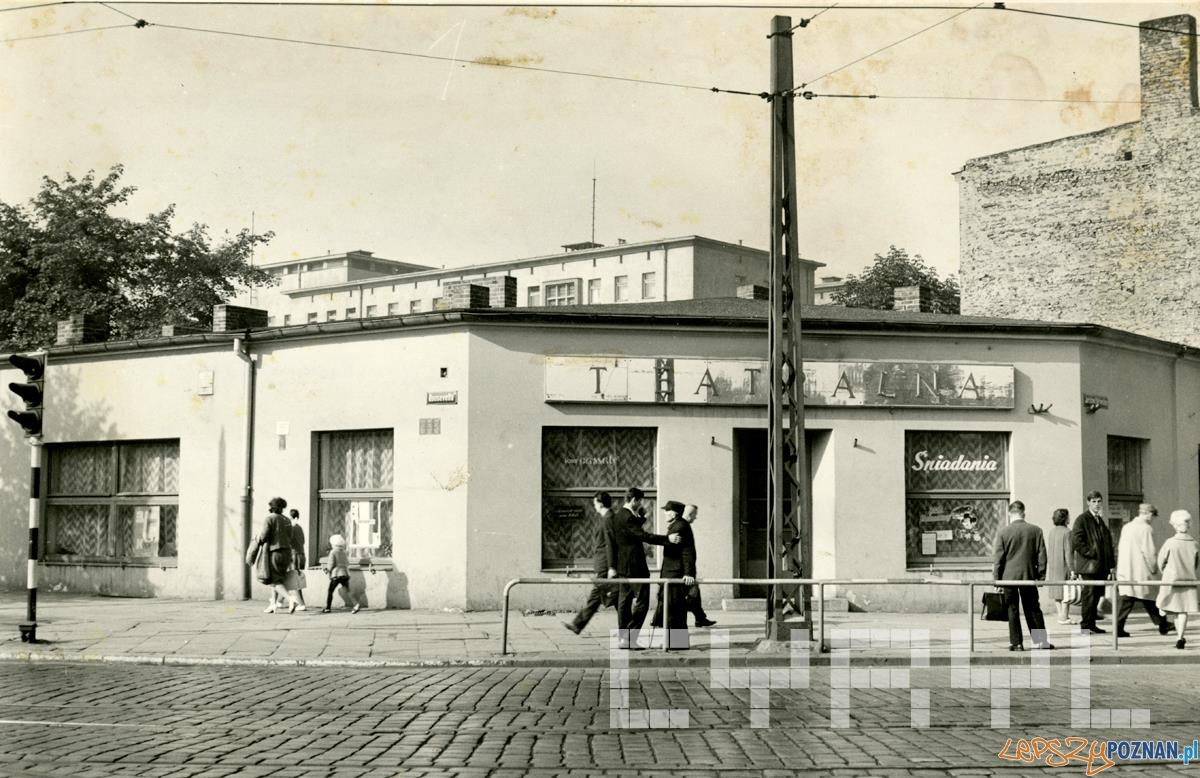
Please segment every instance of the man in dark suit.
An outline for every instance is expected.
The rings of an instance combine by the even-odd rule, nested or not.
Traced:
[[[714,626],[717,622],[709,618],[703,608],[699,585],[693,585],[687,588],[686,607],[694,615],[696,627],[707,627]],[[698,506],[689,503],[684,509],[683,519],[690,525],[694,525],[698,517]]]
[[[595,578],[616,578],[614,541],[610,524],[612,500],[608,492],[600,491],[593,496],[593,507],[597,515],[593,545],[593,570]],[[566,628],[579,635],[602,605],[612,605],[614,586],[596,582],[590,591],[584,606],[570,622],[565,623]]]
[[[1103,518],[1103,497],[1099,491],[1091,491],[1087,495],[1088,510],[1076,517],[1071,529],[1072,563],[1073,572],[1083,579],[1102,581],[1111,578],[1116,563],[1111,534]],[[1100,586],[1082,586],[1082,592],[1080,629],[1100,634],[1107,631],[1097,626],[1097,611],[1098,601],[1103,592]]]
[[[643,520],[638,514],[644,499],[644,493],[638,487],[629,487],[625,504],[610,517],[609,522],[612,537],[613,561],[612,566],[619,578],[649,578],[644,544],[666,545],[669,541],[667,536],[648,533],[642,527]],[[648,610],[649,584],[620,584],[618,596],[618,609],[619,647],[634,650],[642,648],[637,644],[638,633],[642,626]]]
[[[1020,501],[1013,501],[1008,508],[1009,524],[999,532],[995,545],[993,574],[994,580],[1034,581],[1046,579],[1047,552],[1042,529],[1025,521],[1025,505]],[[1038,649],[1054,649],[1048,641],[1037,587],[1033,586],[1003,587],[1006,599],[1011,651],[1023,651],[1023,644],[1019,608],[1023,608],[1034,646]]]
[[[651,627],[663,627],[663,588],[669,588],[668,604],[667,649],[688,649],[686,594],[689,588],[694,585],[696,573],[696,558],[694,537],[689,522],[683,518],[684,504],[671,500],[664,503],[662,509],[668,516],[668,533],[670,537],[679,536],[679,542],[664,546],[660,577],[669,579],[682,578],[683,584],[659,587],[656,609],[651,621]]]

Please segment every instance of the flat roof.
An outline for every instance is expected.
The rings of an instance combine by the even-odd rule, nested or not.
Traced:
[[[651,327],[668,332],[675,328],[723,328],[732,331],[766,331],[769,314],[769,301],[738,298],[717,298],[671,302],[563,306],[460,309],[318,323],[268,327],[247,331],[190,334],[144,339],[49,347],[51,353],[65,355],[117,354],[228,343],[237,337],[257,341],[285,340],[462,324],[486,325],[531,324],[577,327],[589,325]],[[897,336],[908,334],[946,334],[1037,335],[1093,337],[1200,359],[1200,349],[1095,324],[851,308],[836,306],[803,306],[801,315],[805,333],[871,332]]]

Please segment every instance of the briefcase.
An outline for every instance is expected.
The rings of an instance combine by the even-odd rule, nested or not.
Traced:
[[[991,591],[983,593],[982,600],[981,619],[987,621],[1008,621],[1006,598],[1004,594],[1000,592]]]

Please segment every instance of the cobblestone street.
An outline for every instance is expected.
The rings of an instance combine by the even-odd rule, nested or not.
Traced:
[[[1153,739],[1191,743],[1200,733],[1200,677],[1190,665],[1092,667],[1092,707],[1151,707],[1152,727],[1134,730],[1071,730],[1070,670],[1054,668],[1049,690],[1012,689],[1011,730],[991,730],[988,689],[951,689],[947,668],[912,670],[912,685],[930,689],[930,728],[911,729],[908,689],[854,689],[849,728],[831,728],[829,668],[813,668],[810,689],[770,690],[770,727],[751,728],[749,690],[712,688],[709,671],[692,668],[639,668],[635,657],[629,673],[629,707],[688,709],[688,728],[647,730],[610,727],[610,670],[562,668],[445,668],[161,667],[113,664],[2,664],[0,672],[0,776],[58,775],[86,778],[116,776],[370,776],[663,775],[714,776],[769,775],[890,776],[1085,775],[1081,761],[1057,769],[999,758],[1009,739],[1085,737],[1090,740]],[[1161,762],[1118,764],[1114,774],[1191,775],[1200,767]]]

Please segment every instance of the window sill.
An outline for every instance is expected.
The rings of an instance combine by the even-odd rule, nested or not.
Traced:
[[[39,564],[45,566],[111,567],[132,568],[155,568],[172,569],[177,568],[178,564],[175,558],[159,560],[116,560],[53,558],[38,559]]]

